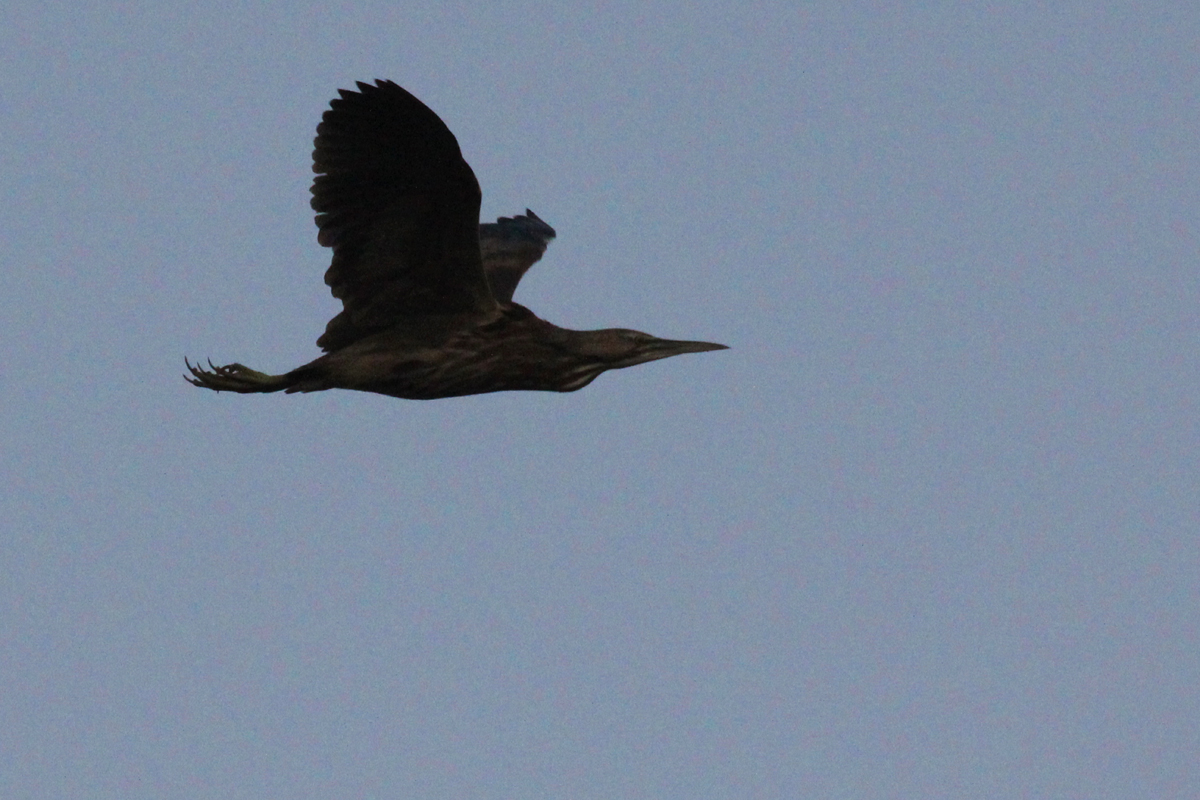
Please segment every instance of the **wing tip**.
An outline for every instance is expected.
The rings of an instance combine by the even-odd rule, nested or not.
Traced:
[[[547,241],[557,237],[556,230],[528,208],[525,214],[512,217],[499,217],[494,225],[506,233],[530,234]]]

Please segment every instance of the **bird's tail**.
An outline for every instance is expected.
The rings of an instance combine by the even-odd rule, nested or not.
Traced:
[[[184,376],[193,385],[217,391],[229,391],[241,393],[270,393],[288,389],[295,384],[295,379],[291,374],[279,375],[270,375],[250,369],[238,363],[222,366],[215,366],[209,360],[209,369],[191,365],[185,358],[185,363],[192,377]]]

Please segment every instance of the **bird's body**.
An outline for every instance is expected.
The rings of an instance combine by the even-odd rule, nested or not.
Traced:
[[[315,142],[313,201],[319,229],[318,242],[335,250],[325,281],[345,306],[317,341],[327,354],[286,374],[268,375],[236,364],[208,369],[188,365],[192,384],[222,392],[307,392],[341,387],[410,399],[428,399],[511,390],[575,391],[605,371],[689,352],[724,349],[724,345],[661,339],[631,330],[571,331],[544,321],[511,299],[522,274],[542,256],[555,231],[533,213],[479,225],[480,189],[451,132],[431,110],[396,84],[379,80],[375,86],[359,83],[359,93],[342,90],[322,119]]]

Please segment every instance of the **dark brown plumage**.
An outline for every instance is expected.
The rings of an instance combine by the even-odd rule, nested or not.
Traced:
[[[340,90],[318,127],[313,157],[316,176],[312,189],[319,243],[334,250],[325,281],[344,306],[317,342],[326,355],[282,375],[268,375],[237,364],[207,369],[187,363],[192,384],[221,392],[305,392],[343,387],[415,400],[510,390],[575,391],[603,372],[676,355],[726,348],[714,343],[666,340],[624,329],[574,331],[553,326],[511,299],[521,277],[542,255],[556,231],[532,213],[480,225],[480,187],[452,134],[438,116],[411,94],[390,81],[357,84],[359,91]]]

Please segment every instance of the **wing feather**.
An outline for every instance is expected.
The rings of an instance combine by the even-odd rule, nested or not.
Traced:
[[[392,326],[406,317],[487,309],[496,307],[484,272],[478,239],[480,188],[473,172],[462,156],[457,140],[441,119],[418,99],[394,83],[380,80],[374,86],[359,82],[357,91],[341,90],[323,116],[314,141],[312,201],[320,244],[334,249],[325,280],[345,309],[329,323],[318,344],[329,352],[365,336]]]
[[[556,237],[555,230],[527,208],[526,215],[519,215],[513,218],[501,217],[494,223],[480,224],[479,237],[484,269],[494,298],[500,302],[510,302],[515,290],[524,273],[543,256],[550,240]]]

